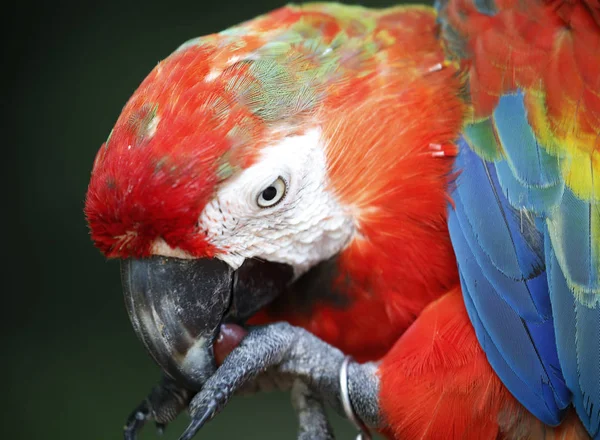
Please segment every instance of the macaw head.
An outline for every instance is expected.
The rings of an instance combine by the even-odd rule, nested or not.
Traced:
[[[223,322],[242,322],[323,265],[333,268],[330,278],[348,284],[348,274],[367,290],[389,278],[400,261],[418,252],[435,257],[437,248],[450,248],[435,241],[433,230],[444,228],[445,184],[450,165],[434,157],[452,137],[462,117],[459,110],[454,121],[445,120],[440,107],[461,105],[435,92],[454,76],[450,72],[427,78],[429,68],[443,58],[420,40],[412,46],[395,50],[393,34],[376,32],[377,15],[365,16],[361,10],[341,21],[323,13],[313,14],[297,8],[286,8],[232,30],[190,41],[156,66],[125,106],[111,134],[96,156],[88,191],[85,210],[94,243],[107,257],[122,259],[122,278],[128,310],[136,331],[154,357],[167,372],[197,389],[215,369],[213,343]],[[390,63],[401,55],[414,61],[400,71]],[[365,19],[374,25],[364,31],[349,26]],[[346,258],[345,272],[330,261]],[[411,113],[422,110],[417,119]]]

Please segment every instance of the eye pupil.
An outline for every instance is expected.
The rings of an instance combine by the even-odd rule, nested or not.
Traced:
[[[262,208],[269,208],[274,206],[282,200],[286,193],[286,182],[283,178],[279,177],[267,187],[260,192],[256,200],[257,205]]]
[[[263,191],[262,196],[264,200],[269,201],[273,200],[277,195],[277,189],[273,186],[269,186]]]

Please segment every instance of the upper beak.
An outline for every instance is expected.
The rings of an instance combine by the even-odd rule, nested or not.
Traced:
[[[129,259],[122,262],[121,274],[127,310],[136,333],[152,356],[167,374],[190,389],[200,389],[202,385],[216,370],[213,348],[213,344],[219,333],[222,321],[242,322],[284,291],[293,274],[292,267],[281,264],[248,260],[235,272],[229,265],[217,259],[200,259],[188,260],[156,256],[145,259]]]

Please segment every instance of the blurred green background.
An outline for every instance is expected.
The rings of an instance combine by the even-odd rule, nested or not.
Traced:
[[[132,332],[123,304],[117,262],[107,262],[91,244],[82,210],[94,154],[106,137],[125,102],[152,67],[184,41],[196,36],[215,32],[284,4],[275,0],[188,2],[162,1],[131,2],[110,0],[99,2],[78,2],[12,3],[5,15],[18,31],[4,41],[5,56],[4,73],[10,76],[5,98],[4,137],[6,188],[9,206],[4,215],[10,229],[3,241],[9,245],[5,255],[9,260],[2,331],[4,404],[1,439],[80,439],[121,439],[121,427],[127,415],[159,378],[159,372]],[[202,430],[198,439],[295,439],[296,422],[287,394],[276,393],[236,398],[219,417]],[[354,430],[337,415],[332,419],[338,439],[354,439]],[[188,418],[184,416],[167,429],[164,440],[177,439]],[[365,0],[365,6],[387,6],[398,2]],[[157,438],[152,429],[145,429],[141,439]]]

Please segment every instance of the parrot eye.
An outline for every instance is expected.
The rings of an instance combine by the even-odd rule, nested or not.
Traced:
[[[286,182],[282,177],[278,177],[277,179],[260,193],[257,199],[257,204],[262,208],[268,208],[273,206],[280,202],[286,193]]]

